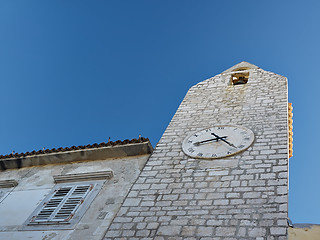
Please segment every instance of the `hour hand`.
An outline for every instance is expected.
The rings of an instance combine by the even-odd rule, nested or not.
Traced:
[[[231,146],[235,148],[238,148],[236,146],[226,140],[219,136],[214,133],[211,133],[211,135],[213,135],[219,140],[221,140]]]

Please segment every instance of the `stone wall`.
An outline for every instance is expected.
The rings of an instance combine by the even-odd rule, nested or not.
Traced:
[[[103,238],[105,232],[124,200],[129,190],[141,171],[150,154],[143,154],[132,157],[112,158],[108,158],[109,154],[104,154],[105,158],[101,157],[99,149],[82,150],[83,152],[90,151],[95,151],[101,158],[90,161],[72,162],[29,167],[0,171],[0,180],[13,179],[19,184],[12,188],[4,188],[0,189],[0,240],[40,239],[53,240],[59,240],[64,239],[73,240],[86,239],[99,240]],[[103,184],[101,189],[91,204],[86,210],[80,221],[74,226],[61,229],[55,225],[26,227],[26,220],[32,213],[56,184],[54,180],[54,176],[82,176],[86,176],[92,173],[98,173],[103,171],[112,172],[110,178],[102,180],[96,180]],[[59,154],[62,159],[67,159],[71,152]],[[86,178],[79,182],[71,182],[66,184],[78,183],[81,184],[86,184]],[[42,155],[41,158],[49,158],[44,161],[50,161],[51,155]],[[125,152],[121,146],[117,150],[121,149]],[[115,150],[111,147],[109,151]]]
[[[221,240],[228,239],[248,240],[252,239],[259,240],[287,240],[288,166],[288,122],[287,81],[285,77],[261,69],[253,65],[243,62],[221,74],[197,84],[189,90],[146,165],[107,232],[105,239],[209,239]],[[190,158],[183,153],[181,147],[182,142],[185,137],[196,131],[216,125],[243,125],[255,133],[255,141],[247,150],[237,155],[218,160],[203,160]],[[230,85],[230,78],[232,70],[240,67],[249,67],[249,83],[242,85]]]

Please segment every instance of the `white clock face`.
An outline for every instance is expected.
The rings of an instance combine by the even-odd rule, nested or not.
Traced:
[[[189,136],[185,138],[182,144],[182,149],[185,154],[193,158],[214,159],[221,158],[236,154],[245,150],[253,143],[254,139],[254,135],[251,130],[241,126],[231,125],[225,125],[223,126],[215,126],[196,132]]]

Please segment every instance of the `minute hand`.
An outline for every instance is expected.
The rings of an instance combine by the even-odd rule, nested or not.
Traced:
[[[211,141],[217,141],[221,138],[222,139],[227,137],[225,135],[224,137],[214,138],[210,139],[197,142],[196,142],[193,144],[197,146],[200,145],[201,143],[205,143]]]
[[[212,135],[219,139],[223,141],[229,145],[235,148],[238,148],[236,146],[226,140],[219,136],[214,133],[211,133],[211,135]]]

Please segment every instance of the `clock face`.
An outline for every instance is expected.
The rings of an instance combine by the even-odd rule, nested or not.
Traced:
[[[193,158],[212,159],[222,158],[236,154],[245,150],[253,143],[254,139],[254,135],[251,130],[241,126],[231,125],[226,125],[222,126],[215,126],[205,129],[196,132],[189,136],[185,138],[182,144],[182,149],[185,154]]]

